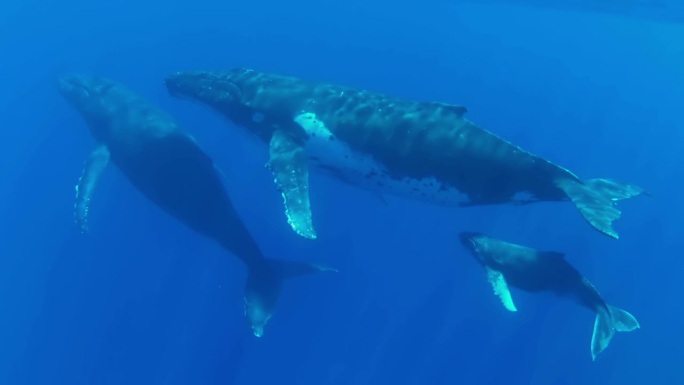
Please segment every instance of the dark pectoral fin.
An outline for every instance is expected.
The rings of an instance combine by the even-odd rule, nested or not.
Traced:
[[[316,233],[312,223],[312,219],[309,196],[308,169],[307,159],[303,147],[289,135],[281,130],[276,130],[273,135],[270,142],[270,160],[268,165],[275,175],[275,182],[284,200],[286,214],[288,222],[296,233],[306,238],[315,239]]]
[[[88,220],[89,205],[97,182],[102,171],[108,163],[109,159],[109,151],[106,146],[101,145],[94,150],[86,161],[82,174],[75,189],[76,189],[75,219],[83,233],[88,230],[87,220]]]

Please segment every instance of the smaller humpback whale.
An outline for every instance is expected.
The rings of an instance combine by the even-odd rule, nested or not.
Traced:
[[[551,251],[541,251],[489,237],[480,233],[470,232],[463,232],[459,234],[460,241],[486,270],[488,281],[506,309],[513,312],[517,311],[508,287],[509,285],[528,292],[536,292],[549,291],[561,296],[571,297],[576,300],[583,306],[597,313],[591,341],[591,353],[593,361],[609,344],[615,331],[624,332],[635,330],[640,327],[638,322],[630,313],[607,304],[591,283],[565,259],[564,254]]]
[[[79,111],[99,145],[87,160],[83,173],[77,185],[76,219],[82,229],[86,231],[89,205],[99,176],[110,160],[141,193],[163,210],[193,230],[215,241],[227,251],[239,258],[248,269],[245,292],[245,314],[255,336],[260,337],[273,313],[284,279],[330,269],[302,262],[269,260],[265,258],[234,207],[212,160],[173,118],[123,86],[105,78],[74,75],[59,78],[59,89],[64,98]]]
[[[619,237],[611,224],[622,214],[615,206],[615,202],[644,193],[641,188],[607,179],[582,180],[568,170],[532,154],[477,126],[464,117],[467,111],[465,107],[443,103],[410,101],[368,91],[330,84],[309,82],[293,77],[238,68],[225,71],[207,72],[180,72],[166,77],[166,86],[171,94],[205,103],[224,115],[235,124],[246,128],[269,145],[270,159],[268,165],[275,175],[275,182],[284,200],[287,221],[295,232],[306,238],[316,238],[310,206],[308,174],[310,165],[348,183],[379,192],[405,196],[443,205],[466,206],[498,204],[524,204],[533,202],[570,200],[592,226],[611,237]]]

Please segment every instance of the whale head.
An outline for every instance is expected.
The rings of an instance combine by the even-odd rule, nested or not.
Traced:
[[[80,75],[66,75],[59,78],[58,83],[58,87],[61,94],[67,101],[79,111],[90,127],[96,137],[100,137],[105,133],[100,131],[102,128],[102,123],[106,121],[109,116],[118,109],[121,104],[122,99],[120,90],[116,83],[103,77]]]
[[[171,95],[175,97],[188,99],[208,104],[217,108],[229,108],[240,103],[242,97],[240,88],[233,82],[232,78],[235,73],[234,71],[213,72],[199,71],[191,71],[189,72],[178,72],[168,76],[165,79],[165,84],[168,91]]]
[[[102,107],[103,99],[107,99],[107,95],[110,89],[115,86],[115,83],[103,77],[80,75],[66,75],[60,77],[58,81],[59,91],[65,99],[80,109],[88,109],[95,110]]]
[[[478,232],[461,232],[458,236],[461,243],[466,249],[470,251],[473,256],[480,262],[484,262],[486,256],[486,252],[489,238],[483,234]]]

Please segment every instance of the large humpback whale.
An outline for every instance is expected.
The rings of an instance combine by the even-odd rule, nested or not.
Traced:
[[[212,160],[173,118],[122,86],[102,77],[64,76],[58,81],[61,93],[81,114],[99,145],[90,156],[77,186],[76,219],[82,228],[86,229],[89,204],[100,174],[110,160],[140,192],[165,211],[195,231],[217,242],[226,250],[240,259],[248,269],[245,293],[245,313],[254,335],[261,336],[276,304],[284,279],[328,269],[311,264],[292,261],[278,261],[266,259],[235,209],[221,181],[221,177]]]
[[[598,230],[614,238],[619,237],[611,224],[622,214],[615,206],[616,201],[642,194],[641,188],[607,179],[581,179],[568,170],[540,157],[533,155],[465,119],[466,107],[442,103],[410,101],[368,91],[330,84],[309,82],[297,78],[238,68],[219,72],[179,72],[166,78],[167,89],[174,95],[193,99],[207,104],[223,114],[236,124],[247,128],[270,145],[270,166],[284,200],[288,222],[299,235],[310,238],[316,237],[311,215],[308,180],[309,163],[347,182],[368,188],[417,198],[440,204],[463,206],[571,200],[588,222]]]
[[[639,323],[630,313],[607,304],[592,284],[567,261],[562,253],[546,251],[540,251],[527,247],[492,238],[480,233],[470,232],[463,232],[458,235],[462,245],[468,249],[487,272],[487,277],[495,293],[500,299],[505,308],[510,311],[517,311],[509,290],[508,285],[530,292],[548,291],[575,299],[579,304],[595,312],[596,316],[591,342],[591,352],[593,360],[608,346],[615,332],[627,332],[639,328]]]

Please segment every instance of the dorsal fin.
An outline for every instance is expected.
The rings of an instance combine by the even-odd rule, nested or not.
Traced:
[[[565,258],[565,254],[560,252],[550,251],[541,251],[537,254],[543,258],[548,258],[563,259]]]
[[[446,109],[451,111],[460,117],[463,117],[468,111],[466,107],[462,106],[439,102],[431,102],[430,104]]]

